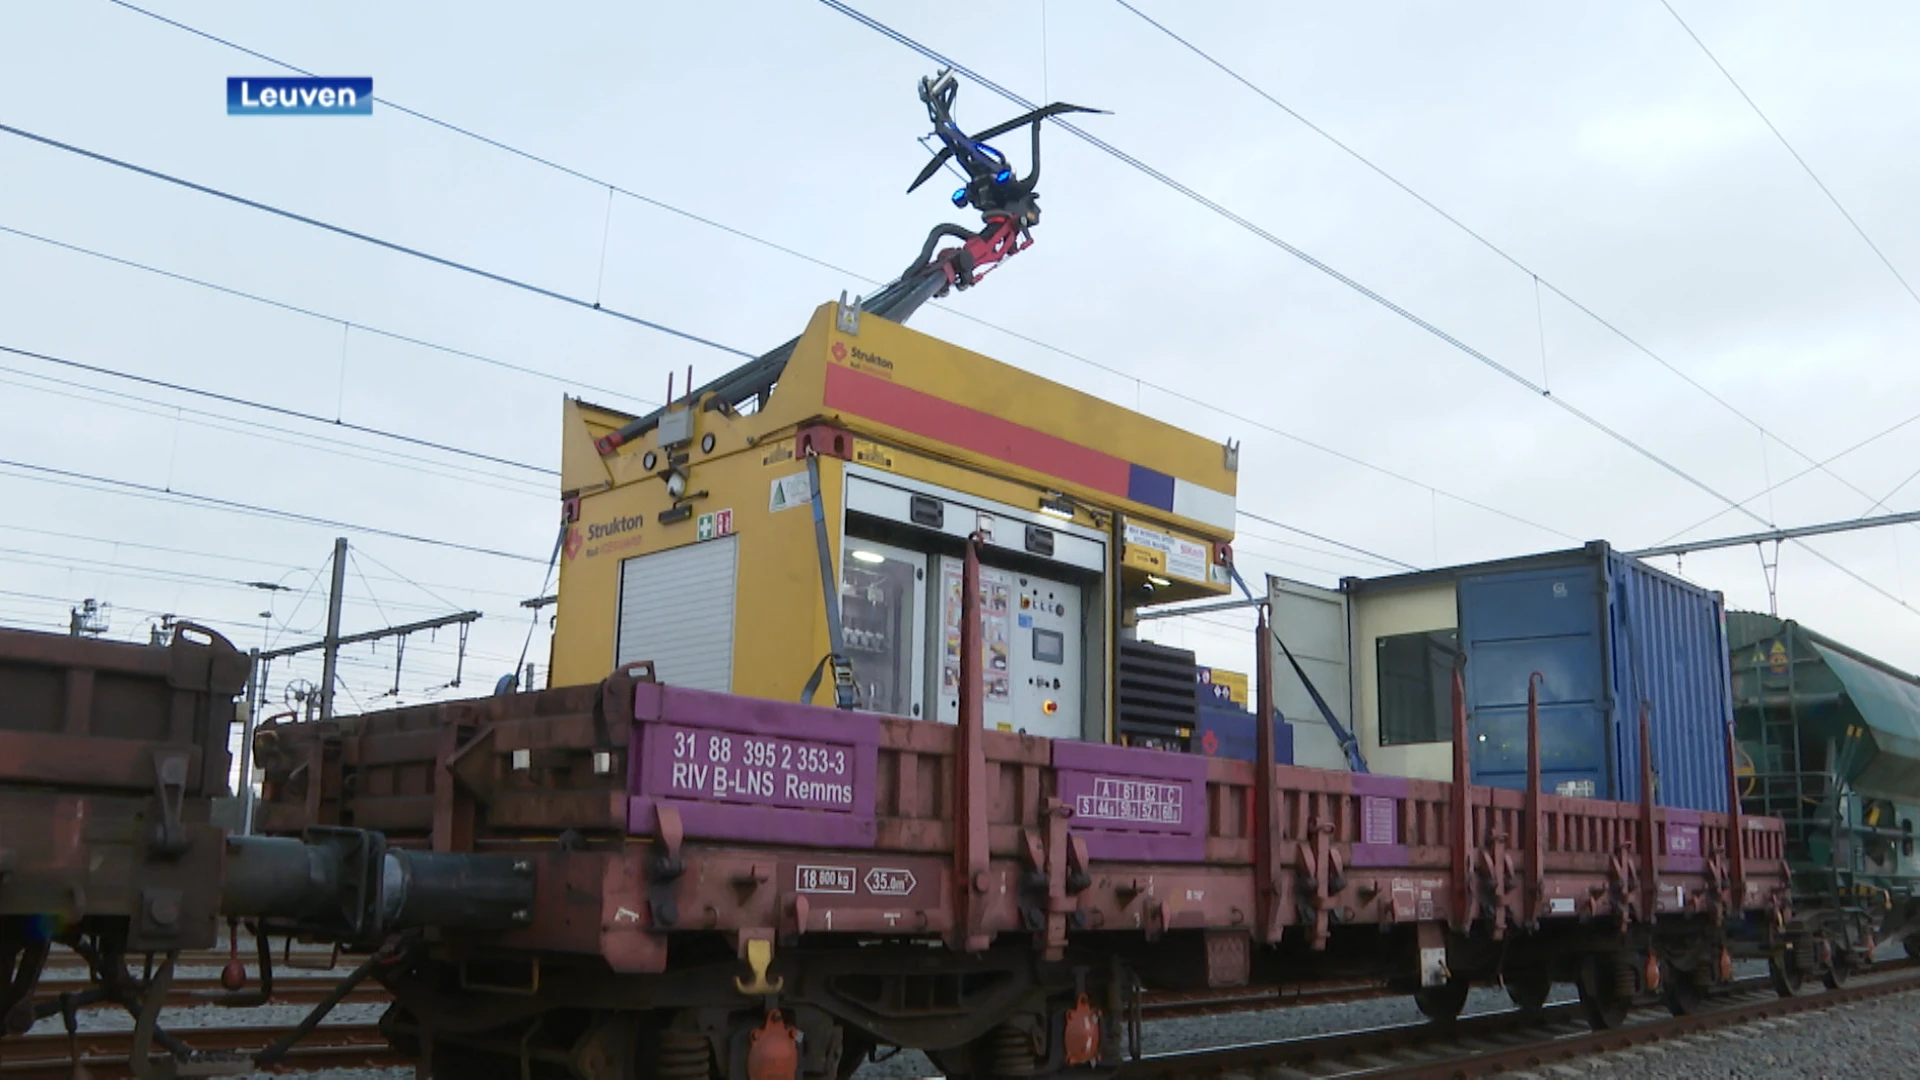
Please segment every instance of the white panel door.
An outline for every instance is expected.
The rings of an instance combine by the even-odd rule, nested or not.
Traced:
[[[1349,613],[1347,597],[1339,591],[1268,576],[1271,627],[1292,654],[1343,727],[1352,732],[1352,696],[1349,654]],[[1278,645],[1269,641],[1274,686],[1272,703],[1285,719],[1297,725],[1295,764],[1320,768],[1347,769],[1345,757],[1303,682]]]
[[[641,661],[653,660],[657,679],[670,685],[730,693],[734,636],[737,557],[736,537],[729,536],[622,561],[615,666]]]

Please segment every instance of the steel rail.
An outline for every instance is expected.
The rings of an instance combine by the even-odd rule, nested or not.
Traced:
[[[10,1080],[71,1080],[76,1075],[89,1075],[94,1080],[118,1080],[133,1076],[129,1060],[133,1031],[80,1032],[71,1043],[65,1032],[0,1038],[0,1076]],[[341,1068],[405,1066],[413,1061],[393,1051],[375,1024],[324,1024],[314,1030],[278,1064],[292,1071]],[[289,1030],[291,1026],[242,1026],[214,1028],[176,1027],[172,1032],[196,1051],[238,1053],[255,1052]],[[77,1074],[76,1061],[86,1072]]]
[[[338,978],[320,977],[288,977],[276,970],[272,998],[265,1005],[315,1005],[331,992],[338,982]],[[221,1003],[208,997],[229,993],[215,976],[191,978],[176,978],[167,989],[165,1007],[218,1007]],[[36,999],[55,997],[63,993],[78,993],[96,985],[83,976],[66,978],[43,978],[34,992]],[[364,984],[349,992],[342,1003],[374,1003],[389,1000],[390,995],[381,986]],[[87,1009],[121,1009],[119,1005],[108,1002],[95,1002],[83,1007]],[[257,982],[250,982],[241,992],[257,988]]]
[[[1828,1008],[1885,995],[1920,990],[1920,970],[1902,963],[1887,973],[1864,974],[1843,988],[1779,999],[1767,977],[1738,980],[1711,999],[1723,1003],[1686,1016],[1672,1017],[1650,999],[1637,1004],[1625,1027],[1601,1031],[1590,1030],[1578,1002],[1549,1005],[1531,1018],[1516,1009],[1480,1014],[1445,1024],[1427,1022],[1193,1051],[1149,1055],[1121,1065],[1115,1080],[1160,1080],[1279,1069],[1310,1069],[1316,1080],[1462,1080],[1520,1069],[1534,1069],[1591,1055],[1803,1011]]]

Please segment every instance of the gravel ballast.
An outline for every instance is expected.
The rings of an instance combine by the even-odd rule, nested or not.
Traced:
[[[1639,1080],[1763,1080],[1774,1077],[1813,1080],[1869,1080],[1920,1075],[1920,1026],[1913,1023],[1920,991],[1733,1028],[1515,1074],[1516,1080],[1566,1080],[1573,1077],[1632,1076]],[[1420,1022],[1422,1018],[1406,997],[1144,1023],[1143,1051],[1161,1053]],[[192,1026],[269,1026],[295,1023],[308,1011],[303,1005],[252,1009],[166,1009],[166,1025],[189,1038]],[[939,1074],[924,1055],[910,1051],[860,1069],[856,1080],[907,1080]],[[341,1069],[305,1074],[335,1080],[400,1080],[413,1074],[405,1069]],[[1497,988],[1474,989],[1463,1012],[1468,1015],[1511,1008],[1506,992]],[[80,1014],[83,1030],[126,1029],[132,1021],[123,1013],[96,1010]],[[329,1015],[329,1023],[373,1021],[385,1007],[377,1004],[344,1004]],[[1559,985],[1550,1001],[1573,1001],[1571,987]],[[36,1024],[35,1032],[61,1031],[57,1017]]]
[[[1142,1024],[1142,1051],[1149,1054],[1187,1051],[1250,1042],[1302,1037],[1368,1028],[1418,1023],[1424,1020],[1410,998],[1396,997],[1370,1000],[1147,1022]],[[902,1080],[937,1075],[939,1071],[918,1052],[906,1051],[884,1062],[869,1064],[856,1073],[855,1080]],[[1505,991],[1497,987],[1474,989],[1461,1015],[1471,1015],[1513,1008]],[[1571,986],[1556,986],[1550,1002],[1575,1000]]]
[[[1848,1005],[1796,1014],[1573,1061],[1526,1073],[1511,1074],[1512,1080],[1565,1080],[1590,1077],[1633,1077],[1638,1080],[1883,1080],[1920,1076],[1920,1026],[1914,1022],[1916,1008],[1920,1008],[1920,992],[1908,992]]]

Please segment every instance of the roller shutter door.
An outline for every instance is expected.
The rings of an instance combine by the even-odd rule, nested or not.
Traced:
[[[669,685],[729,693],[731,684],[737,557],[736,539],[732,536],[624,560],[621,573],[616,664],[653,660],[657,677]]]

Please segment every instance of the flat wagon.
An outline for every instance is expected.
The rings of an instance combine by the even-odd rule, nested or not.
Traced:
[[[0,630],[0,1015],[25,1003],[55,939],[92,940],[109,966],[126,953],[212,947],[217,931],[222,831],[208,820],[212,797],[228,793],[228,734],[235,717],[234,698],[247,679],[247,659],[216,632],[182,623],[168,647],[108,642],[92,638]]]
[[[1095,1074],[1125,1058],[1142,990],[1265,985],[1361,973],[1394,979],[1432,1016],[1456,1014],[1471,983],[1504,983],[1522,1007],[1540,1008],[1553,981],[1575,982],[1594,1025],[1619,1024],[1632,995],[1658,986],[1681,1011],[1729,974],[1733,956],[1780,956],[1786,882],[1777,820],[1544,794],[1537,776],[1521,791],[1274,765],[1270,732],[1253,762],[992,731],[966,679],[959,724],[844,711],[666,685],[636,662],[598,685],[262,728],[255,749],[268,777],[259,822],[270,833],[343,825],[382,830],[392,845],[513,855],[533,868],[538,884],[527,924],[508,933],[444,933],[408,964],[380,975],[396,999],[384,1022],[390,1038],[447,1076],[847,1077],[875,1046],[920,1047],[953,1076]],[[969,614],[977,603],[977,543],[964,560]],[[967,618],[964,651],[978,657],[978,619]]]

